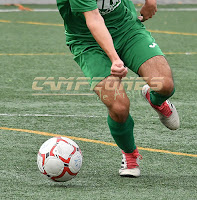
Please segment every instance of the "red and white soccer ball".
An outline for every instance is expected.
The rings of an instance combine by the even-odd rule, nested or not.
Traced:
[[[64,137],[53,137],[44,142],[40,148],[37,157],[37,164],[40,171],[50,179],[54,181],[63,182],[67,181],[71,179],[76,176],[80,169],[82,165],[82,154],[80,149],[78,145],[72,140],[68,138]]]

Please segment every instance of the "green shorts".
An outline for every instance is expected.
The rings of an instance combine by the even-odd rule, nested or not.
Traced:
[[[139,68],[144,62],[153,57],[159,55],[164,55],[158,45],[156,44],[154,39],[148,31],[144,28],[134,31],[129,31],[124,35],[113,38],[115,48],[118,54],[126,66],[131,70],[137,74]],[[104,51],[96,43],[95,45],[91,45],[87,48],[81,53],[75,56],[74,59],[78,64],[81,68],[85,76],[90,78],[90,83],[93,88],[96,84],[93,81],[99,79],[100,81],[106,77],[110,75],[111,67],[112,63]],[[82,46],[79,47],[82,48]]]

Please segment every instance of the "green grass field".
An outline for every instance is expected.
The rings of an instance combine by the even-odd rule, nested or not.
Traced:
[[[176,88],[176,94],[171,98],[180,114],[181,126],[178,131],[170,131],[161,125],[156,114],[141,97],[139,91],[127,91],[131,101],[131,112],[135,122],[135,134],[136,142],[143,157],[141,161],[141,177],[136,179],[124,178],[119,177],[118,172],[121,161],[121,153],[117,147],[110,145],[114,142],[109,132],[106,121],[107,111],[87,85],[81,86],[79,90],[74,90],[77,77],[83,77],[81,70],[73,60],[69,51],[65,44],[64,29],[61,18],[57,12],[18,12],[0,13],[0,89],[1,93],[0,102],[0,135],[1,141],[0,148],[1,152],[0,161],[0,199],[41,199],[96,200],[123,199],[128,200],[132,199],[141,200],[197,200],[197,160],[197,139],[196,135],[197,123],[197,89],[196,85],[197,75],[196,63],[197,59],[197,20],[195,11],[161,11],[155,17],[145,23],[147,27],[151,31],[157,42],[165,53],[173,72]],[[82,149],[84,158],[82,168],[77,177],[66,183],[58,183],[52,182],[42,176],[37,167],[36,161],[38,149],[44,141],[51,137],[48,133],[78,137],[76,141]],[[68,92],[65,85],[56,91],[52,91],[49,84],[43,85],[46,80],[39,80],[37,86],[44,88],[40,90],[33,90],[32,85],[36,77],[54,77],[54,81],[47,81],[57,83],[60,77],[74,77],[73,88]],[[83,141],[79,138],[93,139],[93,141]],[[180,8],[189,8],[191,5],[181,5]],[[128,77],[136,77],[133,73],[129,72]],[[100,141],[108,142],[108,146]],[[0,10],[6,7],[1,5]]]

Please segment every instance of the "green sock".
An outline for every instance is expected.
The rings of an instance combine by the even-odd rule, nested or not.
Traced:
[[[107,121],[112,135],[115,141],[119,148],[123,150],[126,153],[132,153],[136,148],[135,142],[134,139],[133,130],[134,126],[134,122],[131,116],[129,115],[125,123],[119,123],[115,121],[109,116],[108,117]]]
[[[165,101],[173,95],[175,91],[175,87],[172,92],[169,96],[162,95],[152,90],[150,93],[150,100],[153,105],[158,105],[159,106]]]

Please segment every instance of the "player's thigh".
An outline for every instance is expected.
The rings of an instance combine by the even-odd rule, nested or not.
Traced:
[[[106,78],[99,83],[98,83],[94,89],[95,93],[98,95],[101,100],[107,107],[110,115],[115,121],[122,122],[126,121],[127,118],[129,113],[130,102],[129,98],[128,98],[123,86],[121,83],[121,79],[119,77],[115,77],[111,75]]]
[[[82,70],[85,76],[89,78],[91,86],[104,104],[108,107],[109,110],[112,110],[118,113],[121,110],[124,114],[125,109],[127,111],[129,107],[129,100],[121,82],[121,79],[117,77],[113,77],[111,74],[111,64],[112,64],[110,60],[103,50],[98,48],[89,48],[89,49],[78,56],[75,57],[75,61],[78,63]]]
[[[162,92],[162,93],[167,95],[172,92],[174,88],[174,84],[170,67],[168,64],[167,60],[162,56],[156,56],[152,58],[151,58],[142,64],[139,69],[138,72],[139,75],[144,78],[149,85],[150,86],[155,88],[155,90]]]
[[[138,74],[142,77],[147,77],[151,79],[152,78],[157,77],[161,77],[172,78],[172,75],[170,67],[165,57],[161,56],[156,56],[152,58],[151,58],[145,62],[141,65],[138,71]]]
[[[161,90],[162,90],[164,94],[168,93],[169,91],[173,90],[173,82],[171,70],[166,60],[162,51],[149,32],[145,30],[140,30],[135,36],[131,38],[125,46],[121,55],[122,58],[126,66],[143,78],[149,85],[153,87],[153,84],[155,87],[155,82],[160,84],[159,85],[160,89],[156,88],[154,89]]]
[[[104,79],[111,74],[111,64],[112,64],[110,60],[106,54],[102,49],[98,48],[90,48],[86,51],[77,56],[75,56],[74,60],[77,62],[85,76],[89,78],[89,81],[92,88],[93,89],[96,85],[98,83]]]
[[[128,98],[123,85],[121,82],[121,80],[119,77],[115,77],[111,75],[105,78],[105,79],[98,83],[94,89],[94,90],[96,93],[100,98],[106,106],[110,108],[111,107],[115,104],[117,103],[122,105],[126,100],[127,102]]]

